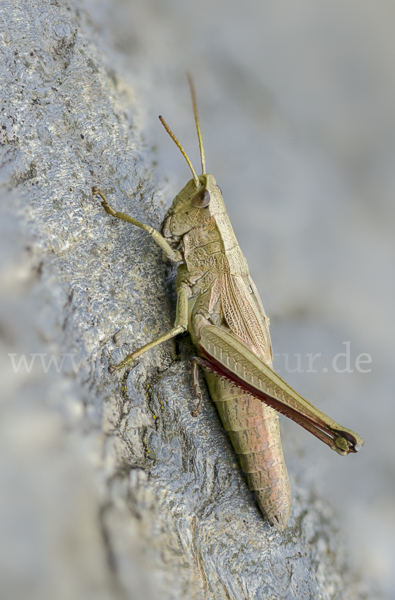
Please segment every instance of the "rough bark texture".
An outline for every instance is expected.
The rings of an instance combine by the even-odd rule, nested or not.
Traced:
[[[105,190],[116,207],[157,228],[169,200],[155,182],[151,153],[140,137],[139,112],[133,88],[133,73],[125,75],[111,51],[99,46],[87,14],[71,2],[5,0],[2,5],[0,46],[1,58],[1,287],[2,401],[0,424],[0,472],[2,496],[0,597],[4,598],[45,599],[230,599],[275,598],[354,599],[361,597],[357,583],[349,573],[330,509],[293,478],[293,515],[288,530],[279,533],[264,523],[206,391],[202,413],[194,420],[190,362],[192,348],[188,338],[160,346],[143,357],[128,373],[110,377],[106,366],[170,328],[174,317],[174,271],[162,261],[161,252],[144,232],[110,218],[89,192],[93,184]]]

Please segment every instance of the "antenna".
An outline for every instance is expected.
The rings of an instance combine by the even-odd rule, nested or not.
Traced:
[[[196,96],[194,84],[191,74],[187,72],[187,77],[190,89],[192,100],[194,114],[199,144],[201,160],[202,172],[203,176],[206,173],[205,156],[203,144],[200,127],[197,108]]]
[[[188,164],[193,175],[194,182],[196,187],[199,188],[200,184],[198,178],[190,160],[181,144],[169,127],[165,121],[162,116],[159,116],[159,119],[167,132],[172,139],[178,147],[186,160]]]

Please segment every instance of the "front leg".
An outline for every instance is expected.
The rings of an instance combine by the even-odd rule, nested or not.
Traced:
[[[171,330],[128,355],[122,362],[117,365],[113,365],[109,367],[109,371],[113,373],[130,364],[138,357],[147,351],[163,342],[164,342],[187,330],[188,326],[188,299],[190,294],[190,290],[188,286],[181,283],[177,290],[177,302],[176,317],[174,326]]]
[[[102,200],[101,204],[108,214],[114,217],[128,222],[142,229],[148,233],[161,248],[167,258],[174,262],[181,262],[183,259],[182,254],[178,251],[173,249],[162,235],[155,229],[121,212],[115,211],[109,204],[104,193],[96,187],[92,187],[92,194],[100,196]]]

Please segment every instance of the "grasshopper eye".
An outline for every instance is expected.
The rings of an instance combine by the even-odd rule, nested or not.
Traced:
[[[222,196],[222,190],[218,184],[216,184],[218,189],[219,189],[219,190]]]
[[[201,189],[191,200],[191,204],[193,207],[200,208],[205,208],[209,205],[210,199],[210,194],[208,190],[205,189]]]

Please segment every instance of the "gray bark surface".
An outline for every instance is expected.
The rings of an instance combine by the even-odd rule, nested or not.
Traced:
[[[289,466],[294,499],[290,527],[279,533],[263,521],[205,387],[202,413],[195,419],[191,415],[195,402],[192,394],[190,361],[194,351],[188,337],[156,347],[128,372],[111,376],[106,367],[171,327],[175,314],[174,269],[162,261],[161,251],[144,232],[109,217],[89,191],[94,184],[103,189],[114,206],[157,228],[171,199],[156,181],[152,152],[142,138],[138,73],[126,73],[115,53],[101,43],[86,11],[72,2],[3,1],[0,44],[1,68],[1,217],[0,221],[2,388],[0,427],[0,477],[2,493],[0,594],[2,598],[47,599],[264,599],[354,599],[363,597],[360,585],[349,570],[332,511],[313,491],[305,488],[298,460]]]

